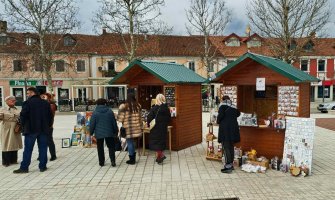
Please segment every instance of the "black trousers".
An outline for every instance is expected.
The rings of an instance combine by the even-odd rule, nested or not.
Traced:
[[[6,152],[2,152],[2,165],[6,165],[15,164],[17,163],[18,153],[18,151],[8,151]]]
[[[229,141],[224,141],[223,145],[224,149],[225,160],[226,166],[229,166],[230,168],[230,164],[232,166],[234,159],[234,146],[233,142]]]
[[[51,157],[51,158],[55,158],[56,157],[56,153],[55,144],[53,138],[53,128],[51,128],[49,133],[47,137],[47,143]]]
[[[100,165],[103,165],[105,162],[104,145],[104,141],[106,141],[106,144],[108,148],[109,152],[109,156],[111,160],[111,161],[115,162],[115,138],[111,137],[109,137],[105,138],[97,139],[97,147],[99,162]]]

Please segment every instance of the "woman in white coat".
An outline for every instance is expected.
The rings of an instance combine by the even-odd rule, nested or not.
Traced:
[[[15,127],[20,115],[20,111],[15,107],[15,104],[16,100],[14,96],[9,96],[5,98],[6,105],[2,108],[0,110],[0,127],[2,155],[2,165],[6,167],[7,167],[12,164],[17,164],[18,152],[19,149],[22,149],[22,141],[21,134],[14,131]]]

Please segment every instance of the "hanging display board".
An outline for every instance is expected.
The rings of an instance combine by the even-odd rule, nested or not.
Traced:
[[[237,106],[237,86],[221,86],[220,91],[221,89],[221,100],[223,96],[229,96],[234,106]]]
[[[299,86],[278,86],[278,114],[286,115],[291,116],[299,116]]]
[[[308,169],[308,174],[311,174],[312,161],[313,143],[315,131],[315,119],[306,118],[287,117],[286,126],[285,138],[284,145],[283,158],[282,162],[284,166],[288,169],[294,167],[298,167],[304,169]]]
[[[175,107],[175,87],[164,87],[164,92],[166,100],[167,103],[169,107]]]

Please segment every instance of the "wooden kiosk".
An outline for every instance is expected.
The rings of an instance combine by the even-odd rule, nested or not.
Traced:
[[[217,73],[212,82],[223,84],[220,89],[221,96],[226,95],[230,96],[233,102],[242,113],[256,113],[258,124],[264,124],[264,120],[268,119],[269,115],[277,117],[279,115],[301,117],[310,117],[310,82],[318,82],[318,79],[306,73],[301,71],[290,65],[280,60],[252,53],[247,53]],[[282,157],[284,145],[285,129],[278,129],[274,127],[266,127],[262,128],[259,126],[254,127],[250,126],[240,126],[241,142],[235,145],[242,148],[243,151],[248,151],[252,148],[256,150],[258,156],[264,156],[271,159],[275,156]],[[256,86],[263,86],[265,90],[258,88],[256,91]],[[265,84],[256,84],[257,81],[264,82],[265,79]]]
[[[201,84],[206,81],[204,78],[182,65],[171,63],[163,63],[137,60],[129,64],[120,74],[119,74],[110,81],[110,84],[127,84],[128,88],[134,91],[143,109],[149,110],[151,106],[151,101],[159,93],[164,94],[170,109],[174,110],[174,114],[172,111],[172,136],[171,140],[172,146],[172,150],[180,150],[202,142],[202,121],[201,98]]]

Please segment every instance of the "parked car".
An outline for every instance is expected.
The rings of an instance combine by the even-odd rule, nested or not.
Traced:
[[[324,103],[318,104],[320,105],[316,108],[323,113],[327,113],[329,109],[330,110],[335,110],[335,102],[326,102],[328,103]]]

